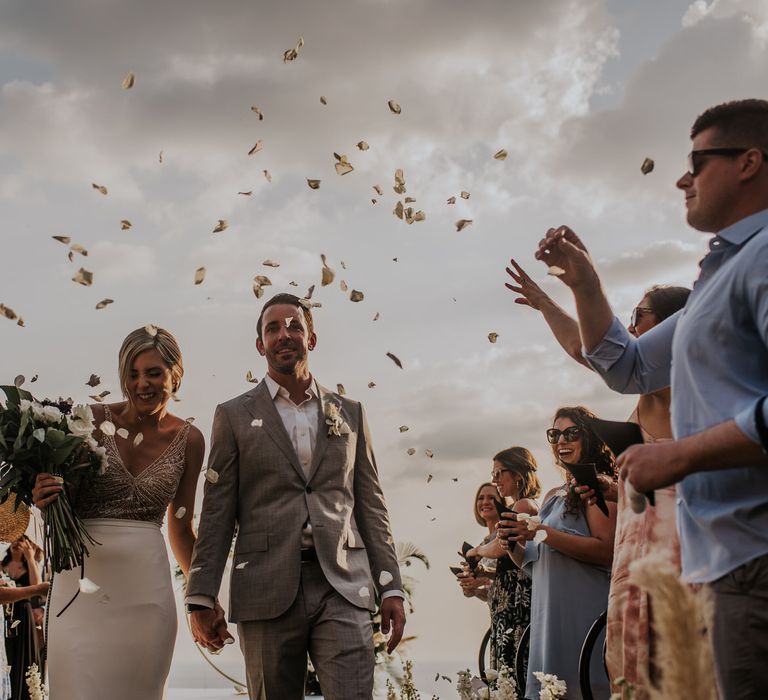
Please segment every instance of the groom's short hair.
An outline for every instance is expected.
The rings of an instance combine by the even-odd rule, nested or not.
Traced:
[[[314,333],[314,325],[311,311],[300,298],[295,295],[288,293],[278,293],[269,299],[263,306],[257,322],[257,337],[262,340],[262,321],[265,311],[270,307],[279,304],[285,304],[294,306],[302,311],[309,333]]]

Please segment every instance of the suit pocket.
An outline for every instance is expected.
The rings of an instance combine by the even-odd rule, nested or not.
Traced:
[[[243,533],[238,535],[235,548],[237,556],[243,555],[252,552],[268,551],[268,534],[265,532],[251,532],[249,533]]]

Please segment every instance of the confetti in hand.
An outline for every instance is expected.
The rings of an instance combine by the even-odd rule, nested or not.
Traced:
[[[129,72],[126,76],[122,82],[122,88],[125,90],[131,89],[135,83],[135,76],[133,72]]]

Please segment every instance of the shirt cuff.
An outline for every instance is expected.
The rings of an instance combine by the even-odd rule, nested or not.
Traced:
[[[214,599],[208,596],[204,595],[192,595],[185,598],[185,605],[200,605],[212,609],[215,607],[215,603]]]
[[[757,404],[760,399],[750,403],[748,407],[736,415],[734,419],[738,428],[754,443],[762,444],[756,422],[756,412]],[[763,405],[764,418],[768,418],[765,412],[768,407],[768,400]]]
[[[404,600],[406,596],[402,590],[396,589],[392,589],[394,590],[389,590],[381,594],[381,599],[382,601],[387,598],[392,597],[399,597]]]
[[[596,347],[589,353],[582,347],[582,355],[593,368],[599,372],[604,372],[610,369],[622,356],[629,342],[630,335],[619,319],[615,316],[613,321],[606,333]]]

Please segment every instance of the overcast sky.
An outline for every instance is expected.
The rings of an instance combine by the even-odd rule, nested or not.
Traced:
[[[479,602],[464,600],[447,569],[460,542],[483,537],[470,511],[475,487],[489,475],[493,453],[516,443],[533,449],[546,487],[559,483],[543,434],[558,405],[581,403],[609,419],[629,416],[634,399],[611,395],[596,378],[564,356],[535,311],[516,305],[504,285],[504,266],[512,255],[569,309],[569,295],[532,255],[547,227],[567,223],[583,236],[598,263],[617,314],[624,320],[651,283],[692,284],[707,239],[684,224],[682,196],[673,185],[684,170],[690,124],[703,108],[730,99],[766,95],[768,11],[761,0],[653,0],[572,0],[522,1],[386,0],[265,2],[181,0],[151,2],[6,0],[0,7],[0,203],[2,213],[0,301],[24,317],[26,328],[0,318],[3,383],[38,374],[37,395],[87,397],[86,378],[95,371],[118,399],[117,351],[125,334],[150,322],[174,332],[184,350],[186,373],[176,413],[192,417],[207,437],[215,405],[248,389],[246,371],[262,377],[265,366],[254,350],[255,322],[261,305],[250,288],[254,275],[270,276],[266,295],[316,286],[318,346],[310,358],[315,377],[328,387],[341,383],[367,407],[396,538],[413,542],[427,552],[434,568],[417,573],[416,610],[409,623],[416,663],[444,660],[472,665],[487,613]],[[392,213],[406,195],[427,219],[408,225]],[[72,262],[53,235],[66,235],[89,251]],[[322,253],[336,273],[334,284],[320,288]],[[70,281],[81,265],[95,275],[90,289]],[[355,171],[337,176],[333,152],[347,156]],[[186,638],[180,645],[176,664],[197,662]],[[397,168],[405,172],[405,196],[392,191]],[[284,64],[282,54],[304,38],[297,60]],[[656,160],[651,175],[639,172],[644,157]],[[192,284],[198,267],[208,269],[203,285]],[[129,70],[136,75],[133,89],[120,87]],[[386,358],[387,351],[402,358],[403,371]],[[366,296],[359,304],[348,300],[353,288]],[[212,232],[220,218],[230,224],[221,234]],[[104,297],[115,302],[101,311],[93,307]],[[390,112],[388,99],[401,104],[401,115]],[[306,178],[321,180],[318,190],[308,188]],[[459,218],[474,222],[457,233]],[[263,149],[247,155],[259,139]],[[105,197],[91,183],[109,188]],[[492,158],[506,148],[507,160]]]

